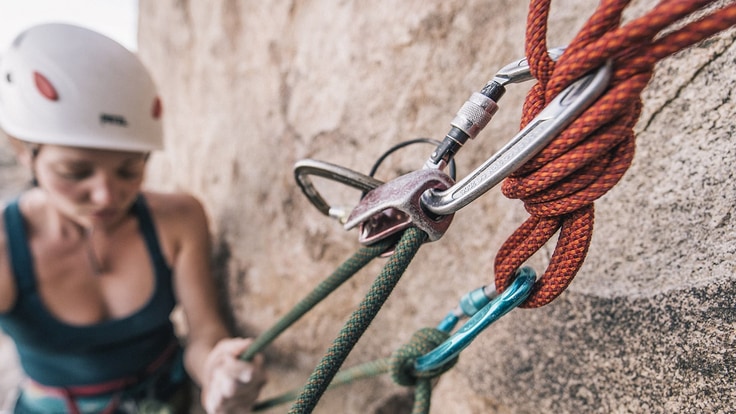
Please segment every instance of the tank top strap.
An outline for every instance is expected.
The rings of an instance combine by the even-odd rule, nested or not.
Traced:
[[[34,292],[36,287],[33,259],[28,241],[24,220],[20,210],[18,199],[15,199],[7,205],[3,212],[3,217],[12,272],[19,292],[19,299],[25,295]],[[139,221],[139,227],[153,263],[155,272],[157,278],[164,277],[171,274],[171,270],[162,252],[153,219],[143,196],[141,194],[134,203],[132,208]]]
[[[159,278],[164,275],[170,275],[171,269],[164,256],[161,249],[153,218],[143,195],[139,195],[132,207],[134,213],[138,218],[140,230],[154,265],[155,274]]]
[[[19,293],[18,297],[19,302],[23,296],[35,290],[35,281],[33,265],[33,260],[27,236],[24,220],[19,207],[19,201],[16,197],[11,203],[7,205],[3,213],[5,229],[7,237],[8,252],[10,256],[11,267],[17,287]]]

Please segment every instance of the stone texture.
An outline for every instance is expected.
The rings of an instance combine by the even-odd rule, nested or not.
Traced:
[[[29,182],[29,173],[17,163],[13,151],[4,135],[0,134],[0,206],[4,205],[21,191]],[[16,387],[23,377],[17,358],[15,347],[12,341],[0,331],[0,413],[11,407],[14,400]]]
[[[453,115],[469,94],[484,85],[498,68],[522,54],[527,3],[510,1],[292,2],[142,0],[141,5],[141,54],[154,70],[167,106],[167,151],[156,159],[151,186],[188,189],[206,200],[216,236],[220,274],[235,327],[248,334],[265,330],[357,248],[356,236],[314,210],[293,182],[292,165],[301,158],[315,158],[367,172],[376,158],[393,144],[414,137],[442,138]],[[543,309],[513,311],[465,350],[458,365],[441,379],[434,392],[433,412],[483,413],[590,412],[730,412],[736,400],[734,381],[734,308],[732,303],[736,238],[732,219],[736,197],[733,179],[734,147],[734,31],[730,31],[662,62],[645,95],[645,109],[639,125],[636,161],[619,185],[597,203],[596,234],[585,266],[565,294]],[[445,238],[424,247],[346,365],[389,355],[419,327],[436,324],[463,292],[492,281],[492,257],[505,238],[526,216],[522,206],[494,190],[457,214]],[[379,270],[379,262],[357,276],[275,342],[266,353],[273,372],[267,394],[303,383]],[[316,412],[401,412],[411,394],[384,377],[325,395]],[[509,90],[493,123],[457,157],[462,177],[504,143],[517,128],[526,85]],[[590,2],[567,0],[552,4],[550,45],[567,44],[596,5]],[[377,175],[386,180],[419,167],[431,148],[418,146],[395,154]],[[334,204],[354,204],[357,193],[319,180],[318,186]],[[626,12],[627,20],[638,16],[655,3],[639,0]],[[547,246],[530,263],[542,270],[552,249]]]

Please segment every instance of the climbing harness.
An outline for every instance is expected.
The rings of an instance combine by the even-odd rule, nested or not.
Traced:
[[[384,183],[369,175],[318,160],[301,160],[294,167],[295,180],[312,204],[324,214],[338,219],[346,229],[359,227],[359,240],[364,246],[240,356],[246,361],[374,258],[389,253],[389,259],[363,301],[359,304],[302,389],[256,404],[256,410],[296,399],[289,413],[310,413],[326,389],[360,378],[389,372],[396,383],[415,387],[414,413],[428,413],[433,380],[453,366],[461,352],[489,325],[516,307],[540,307],[552,301],[566,289],[586,256],[592,232],[593,202],[617,183],[633,160],[634,140],[633,128],[642,109],[640,94],[652,75],[655,62],[736,24],[736,4],[707,8],[717,2],[702,0],[663,0],[645,15],[621,26],[622,12],[631,0],[604,0],[568,47],[548,49],[546,39],[550,0],[530,0],[526,36],[526,57],[503,67],[480,92],[472,94],[450,123],[452,127],[420,169]],[[422,244],[440,239],[449,227],[455,213],[501,182],[504,196],[521,199],[530,216],[501,246],[494,262],[495,286],[484,286],[468,292],[435,328],[422,328],[390,357],[371,362],[338,373],[340,366],[377,313]],[[458,182],[444,171],[467,141],[475,138],[494,116],[506,85],[536,79],[525,100],[520,132],[478,168]],[[354,208],[335,207],[326,202],[309,177],[318,176],[360,190],[362,197]],[[558,241],[547,268],[540,277],[523,263],[558,232]],[[470,318],[460,329],[452,333],[462,317]],[[697,13],[697,18],[684,24],[679,21]]]
[[[179,411],[187,402],[188,398],[184,396],[189,387],[181,360],[179,343],[172,343],[153,361],[141,372],[136,375],[114,379],[103,383],[66,387],[46,386],[30,379],[23,393],[29,389],[33,390],[33,394],[39,394],[42,398],[59,399],[59,405],[65,405],[65,412],[72,414],[79,414],[86,411],[81,409],[84,405],[79,402],[87,399],[88,405],[96,405],[100,413],[105,414],[124,413],[155,414],[175,414],[175,406],[178,402]],[[180,377],[177,384],[169,384],[172,375]],[[159,399],[163,391],[171,401],[166,402]],[[54,410],[43,401],[39,404],[49,411]],[[37,410],[39,402],[33,402]],[[170,372],[172,365],[177,367]]]

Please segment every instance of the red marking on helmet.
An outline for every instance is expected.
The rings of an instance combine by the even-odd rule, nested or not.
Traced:
[[[162,105],[161,101],[159,97],[156,97],[154,100],[152,110],[152,115],[154,119],[158,119],[161,117],[162,113]]]
[[[56,101],[60,98],[56,90],[49,80],[41,74],[37,72],[34,72],[34,78],[35,84],[41,95],[48,99],[52,101]]]

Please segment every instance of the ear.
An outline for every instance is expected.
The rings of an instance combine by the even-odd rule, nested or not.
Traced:
[[[32,169],[33,165],[33,160],[35,156],[38,146],[37,144],[31,144],[17,139],[13,137],[7,136],[10,144],[14,151],[17,158],[20,163],[30,169]]]

